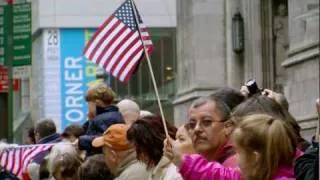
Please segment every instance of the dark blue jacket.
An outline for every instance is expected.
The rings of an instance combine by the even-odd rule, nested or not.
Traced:
[[[125,123],[121,114],[116,106],[110,106],[106,108],[105,109],[99,108],[97,108],[97,110],[96,115],[93,120],[89,121],[89,125],[85,135],[79,137],[79,149],[82,150],[86,150],[87,154],[87,156],[89,156],[100,153],[102,152],[102,148],[96,148],[92,147],[92,141],[97,137],[103,135],[103,134],[107,128],[108,129],[111,125],[116,124],[123,124]]]
[[[9,172],[3,169],[0,169],[0,180],[19,180],[16,176]]]
[[[48,144],[61,142],[62,138],[61,140],[60,134],[56,133],[53,134],[42,139],[37,143],[40,144]],[[51,149],[44,151],[38,154],[38,155],[34,157],[32,162],[39,164],[41,163],[45,156],[49,154],[50,150]]]

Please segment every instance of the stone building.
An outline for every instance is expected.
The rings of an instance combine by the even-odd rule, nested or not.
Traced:
[[[260,87],[273,89],[279,92],[283,92],[288,99],[290,106],[290,111],[297,119],[302,127],[304,136],[309,137],[315,132],[317,116],[315,106],[315,100],[319,95],[319,7],[319,0],[196,0],[177,0],[177,83],[177,91],[174,103],[175,123],[180,124],[184,123],[187,117],[186,112],[192,100],[200,96],[210,94],[214,88],[228,85],[238,89],[247,79],[255,78]],[[238,11],[242,15],[244,26],[244,53],[238,54],[233,51],[232,18]]]
[[[286,95],[290,104],[290,111],[299,121],[307,138],[313,134],[316,126],[316,112],[313,101],[319,96],[319,0],[313,0],[135,0],[144,21],[148,26],[153,41],[156,47],[152,55],[152,63],[159,88],[161,101],[163,103],[166,119],[180,125],[186,122],[187,111],[192,101],[197,97],[210,94],[215,88],[227,85],[238,89],[247,79],[255,78],[260,87],[273,89]],[[83,98],[89,82],[96,80],[98,70],[84,60],[80,61],[85,44],[99,26],[124,0],[32,0],[32,31],[33,41],[32,66],[26,67],[26,72],[21,85],[21,91],[15,93],[14,98],[15,105],[14,128],[15,141],[19,142],[27,127],[31,127],[33,123],[46,118],[53,118],[56,122],[60,131],[71,122],[84,122],[87,108]],[[158,112],[158,107],[146,63],[142,63],[137,73],[127,85],[122,84],[112,78],[106,77],[106,81],[118,94],[120,98],[129,98],[138,102],[142,109]],[[236,13],[240,13],[243,19],[244,31],[244,53],[235,53],[233,47],[234,38],[232,28],[232,19]],[[68,60],[81,63],[81,68],[72,71],[66,68],[64,62]],[[68,95],[68,83],[81,83],[81,88]],[[79,99],[79,107],[68,107],[67,98]],[[81,73],[83,77],[81,81],[73,82],[65,78],[71,74],[75,77]],[[0,0],[0,4],[5,4],[5,0]],[[25,0],[15,0],[16,4]],[[0,134],[0,139],[6,135]],[[0,108],[2,102],[0,95]]]

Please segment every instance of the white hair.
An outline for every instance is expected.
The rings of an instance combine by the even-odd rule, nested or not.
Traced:
[[[154,114],[150,112],[145,110],[141,110],[140,113],[140,118],[149,117],[150,116],[154,116]]]
[[[139,113],[140,109],[138,104],[135,102],[129,99],[124,99],[120,101],[117,105],[119,109],[120,112],[124,112],[129,111]]]
[[[125,100],[121,100],[117,105],[123,117],[126,122],[126,124],[131,124],[135,121],[140,117],[140,109],[137,103],[129,99],[123,99]]]
[[[46,158],[47,160],[47,167],[51,175],[53,172],[53,164],[54,160],[59,158],[64,154],[68,154],[72,156],[79,156],[77,151],[76,150],[73,146],[72,144],[65,142],[60,142],[53,146],[50,152]]]

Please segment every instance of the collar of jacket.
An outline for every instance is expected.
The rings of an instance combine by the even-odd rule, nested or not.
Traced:
[[[230,141],[228,141],[222,146],[220,146],[222,147],[218,149],[218,153],[217,160],[219,163],[222,163],[231,156],[235,154],[235,152],[234,147]]]
[[[58,142],[60,140],[61,140],[60,134],[56,133],[53,134],[48,136],[41,139],[38,144],[45,144],[49,143]]]
[[[111,105],[105,108],[102,108],[97,106],[96,109],[96,115],[98,115],[108,112],[118,112],[119,110],[117,109],[119,108],[113,105]]]
[[[156,175],[155,174],[159,173],[163,174],[163,171],[167,169],[166,168],[171,164],[171,162],[168,158],[167,159],[164,155],[160,160],[158,164],[156,165],[152,171],[152,175]]]
[[[131,165],[137,162],[138,162],[136,154],[135,149],[130,149],[132,150],[127,150],[129,151],[127,156],[122,160],[121,161],[117,168],[115,173],[116,175],[117,176],[118,176],[126,169]]]

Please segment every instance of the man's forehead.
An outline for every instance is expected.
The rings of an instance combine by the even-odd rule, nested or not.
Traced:
[[[216,109],[215,102],[213,101],[207,101],[207,102],[202,104],[198,106],[191,106],[189,109],[189,113],[194,112],[211,112],[211,113],[215,111]]]
[[[192,107],[189,109],[188,116],[189,117],[202,116],[202,117],[206,116],[210,116],[210,117],[214,116],[214,118],[220,118],[218,109],[217,109],[214,101],[208,101],[207,103],[195,108],[196,107]]]

